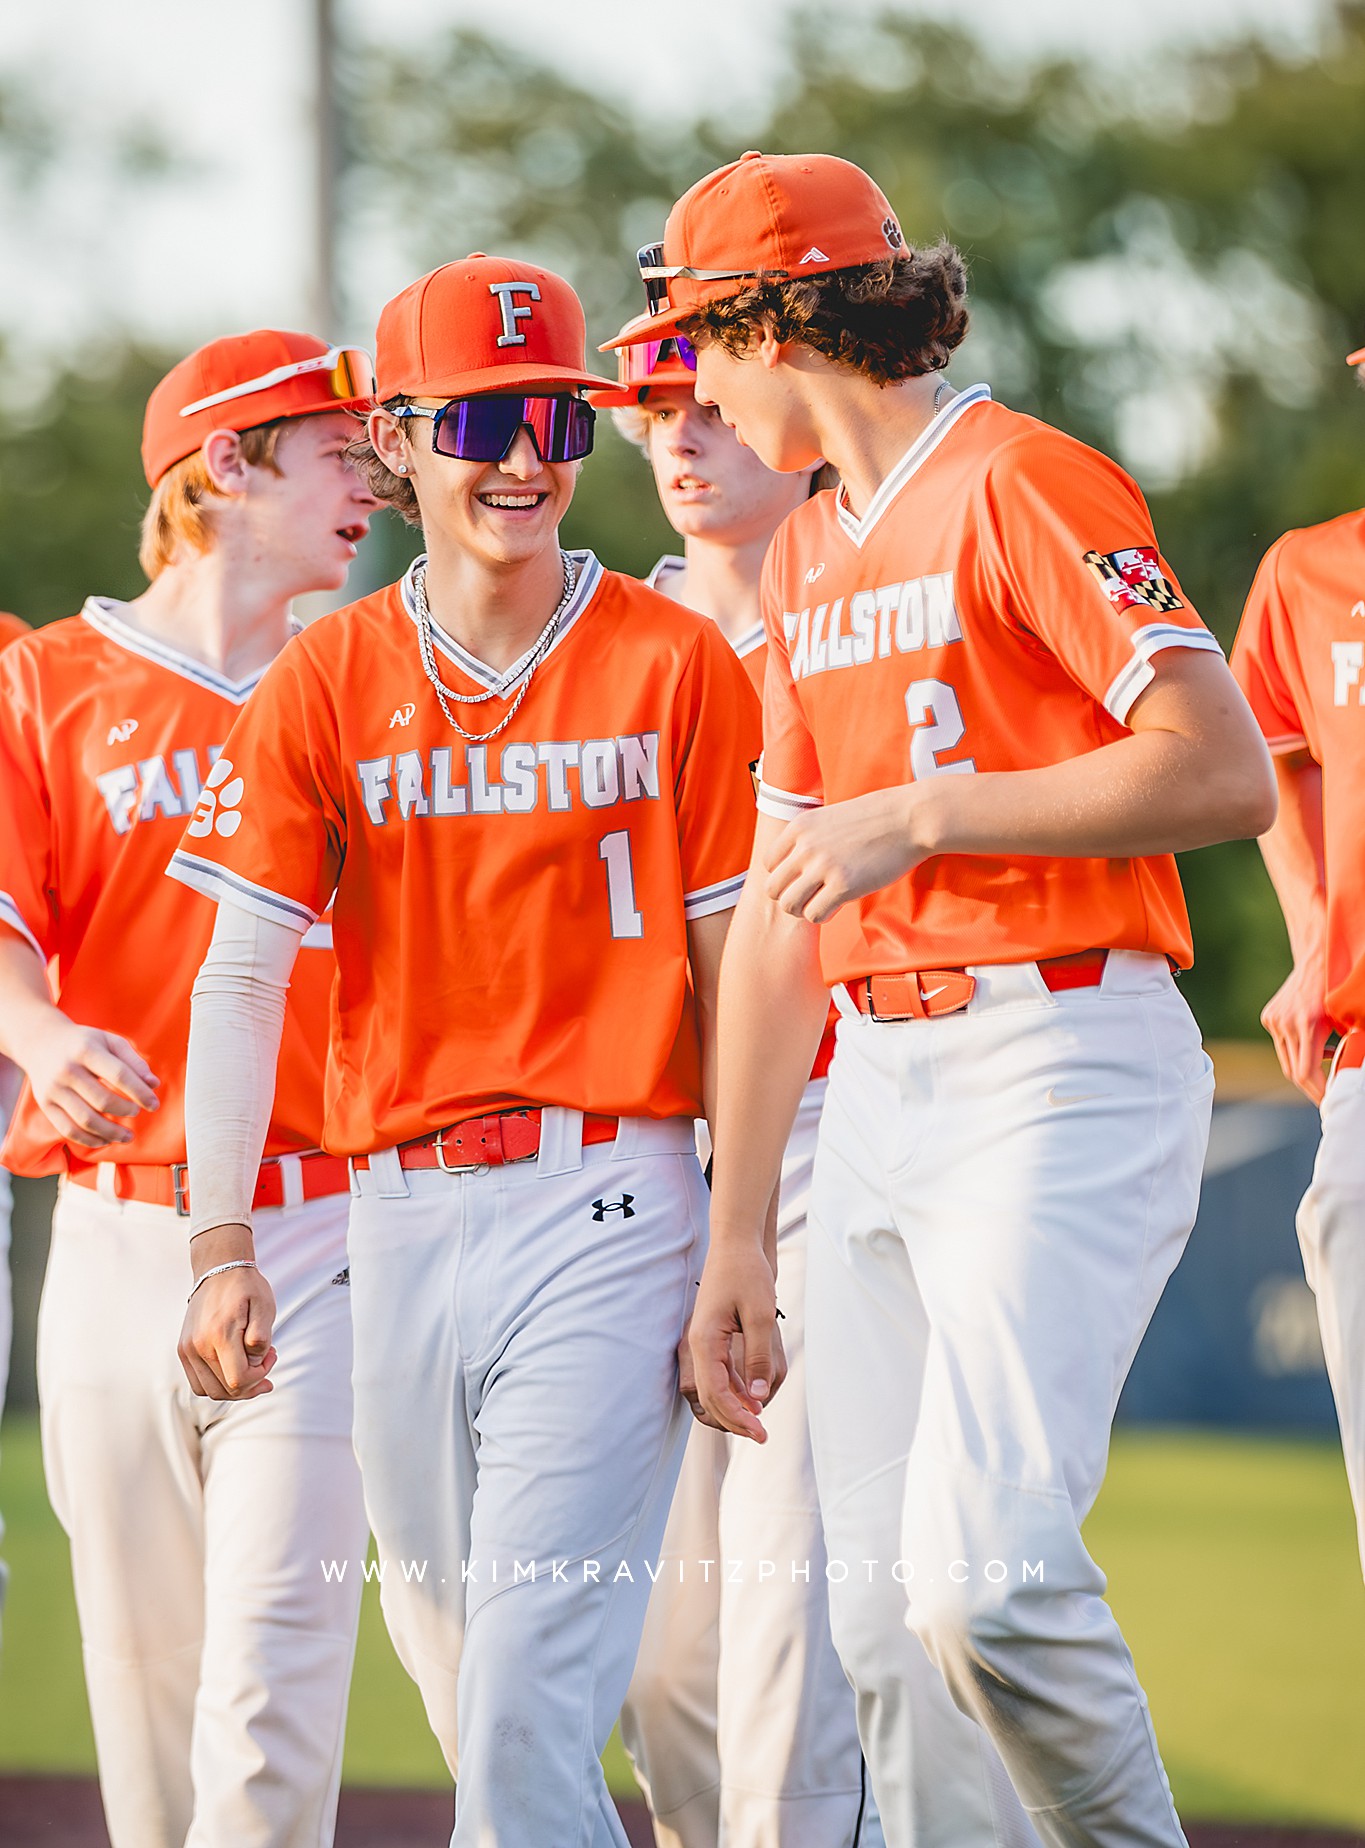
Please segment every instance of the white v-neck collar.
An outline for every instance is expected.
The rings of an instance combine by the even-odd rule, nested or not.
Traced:
[[[957,394],[931,421],[880,484],[862,517],[855,516],[848,506],[843,485],[836,491],[836,510],[840,526],[856,547],[860,547],[896,497],[945,439],[964,414],[977,404],[991,400],[989,385],[979,383]]]
[[[474,656],[445,632],[431,616],[430,629],[434,645],[469,677],[489,691],[501,696],[512,690],[529,670],[536,651],[536,643],[501,674]],[[568,554],[578,568],[575,587],[553,641],[542,659],[546,659],[558,648],[591,601],[603,577],[603,568],[591,550],[572,550]],[[415,571],[428,561],[424,553],[414,560],[401,581],[400,592],[405,611],[416,626],[417,609],[413,585]]]
[[[116,599],[91,596],[86,600],[81,613],[84,620],[107,639],[119,646],[152,662],[237,705],[243,704],[267,671],[264,665],[244,680],[233,681],[160,639],[148,636],[130,624],[119,614],[128,605]]]

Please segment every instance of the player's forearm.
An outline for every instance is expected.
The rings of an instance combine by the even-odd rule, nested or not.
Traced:
[[[27,1070],[27,1051],[31,1051],[45,1031],[66,1019],[53,1000],[45,967],[31,943],[6,926],[0,924],[0,1051],[23,1070]]]
[[[764,894],[758,865],[777,824],[761,820],[755,866],[734,916],[721,973],[719,1040],[719,1107],[715,1138],[711,1235],[713,1252],[730,1240],[763,1240],[785,1148],[828,1012],[828,992],[820,975],[817,930],[783,912]]]
[[[196,1273],[230,1257],[250,1255],[249,1232],[252,1198],[271,1113],[289,977],[302,933],[261,919],[231,906],[220,905],[213,941],[194,985],[186,1082],[186,1132],[190,1182],[191,1223]]]
[[[1303,753],[1273,759],[1279,795],[1279,811],[1274,825],[1260,838],[1260,849],[1285,919],[1295,963],[1301,967],[1324,955],[1326,930],[1326,883],[1322,807],[1322,775],[1320,767]]]

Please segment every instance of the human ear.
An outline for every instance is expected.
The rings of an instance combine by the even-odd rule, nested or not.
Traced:
[[[763,366],[771,372],[782,362],[786,355],[787,344],[778,340],[770,324],[764,323],[753,351]]]
[[[403,424],[384,409],[375,409],[367,419],[367,431],[371,445],[380,461],[394,474],[406,474],[410,471],[407,459],[408,444]]]
[[[203,443],[201,451],[205,470],[215,489],[225,496],[240,495],[246,492],[251,467],[242,453],[239,435],[234,431],[221,429],[212,431]]]

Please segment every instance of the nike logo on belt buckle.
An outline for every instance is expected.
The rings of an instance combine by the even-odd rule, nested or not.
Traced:
[[[913,971],[869,977],[849,987],[855,1001],[871,1019],[881,1022],[900,1022],[938,1017],[964,1010],[973,998],[976,986],[975,978],[964,969]]]

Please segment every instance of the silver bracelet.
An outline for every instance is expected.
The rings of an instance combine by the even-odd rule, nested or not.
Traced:
[[[253,1259],[239,1259],[226,1262],[205,1271],[195,1282],[187,1300],[192,1300],[193,1296],[206,1280],[215,1276],[239,1268],[259,1269]]]

